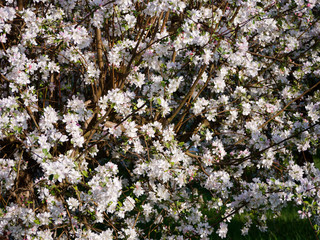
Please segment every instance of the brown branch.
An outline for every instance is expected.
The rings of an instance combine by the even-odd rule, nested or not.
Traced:
[[[100,28],[96,28],[96,45],[97,49],[98,63],[99,69],[102,70],[104,66],[103,62],[102,45],[101,32]]]
[[[252,55],[261,57],[265,58],[270,59],[281,62],[288,62],[284,59],[280,59],[276,57],[264,55],[261,54],[248,51],[248,53]],[[293,61],[290,62],[289,60],[289,63],[299,67],[304,66],[301,64],[294,63]]]
[[[161,27],[160,33],[163,32],[164,29],[167,21],[169,17],[170,11],[167,11],[163,21],[163,23]]]
[[[207,173],[202,165],[200,160],[198,159],[203,157],[190,153],[192,152],[187,151],[186,153],[185,151],[185,154],[193,158],[197,158],[195,159],[197,160],[202,171],[209,177],[210,175]]]
[[[320,81],[318,82],[313,86],[307,90],[297,97],[288,103],[284,108],[274,115],[272,117],[259,127],[259,129],[261,129],[265,127],[268,123],[278,116],[283,112],[294,102],[298,100],[308,93],[309,92],[315,88],[320,84]]]
[[[24,0],[18,0],[17,2],[19,12],[20,11],[22,11],[24,7]]]
[[[185,104],[189,97],[192,96],[193,93],[197,85],[197,84],[201,78],[201,77],[205,70],[207,66],[205,63],[200,69],[199,72],[198,76],[196,80],[190,89],[188,93],[182,101],[178,107],[172,115],[168,120],[168,123],[170,123],[176,116]]]
[[[103,51],[101,35],[101,30],[100,28],[96,28],[96,42],[98,66],[101,72],[99,84],[97,91],[96,90],[95,101],[97,102],[103,93],[104,91],[104,82],[106,77],[106,73],[104,72],[103,71],[104,66],[103,59]]]
[[[200,95],[204,90],[207,86],[212,76],[212,73],[214,69],[214,65],[212,63],[209,73],[209,75],[205,83],[198,93],[197,93],[196,97],[192,100],[191,96],[188,103],[188,106],[183,115],[179,121],[175,128],[175,131],[178,132],[181,127],[182,126],[184,122],[183,121],[185,117],[191,106],[192,102],[196,101]]]

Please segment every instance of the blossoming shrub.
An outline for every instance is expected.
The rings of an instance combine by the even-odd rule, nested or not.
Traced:
[[[258,225],[261,231],[267,231],[266,213],[278,216],[282,208],[289,203],[299,206],[301,218],[311,218],[320,212],[320,172],[306,155],[317,150],[320,132],[319,119],[320,104],[319,79],[320,6],[316,0],[283,1],[255,0],[188,1],[178,0],[43,0],[25,1],[1,0],[0,5],[0,79],[1,83],[0,98],[0,236],[4,239],[207,239],[214,234],[225,239],[228,231],[228,224],[236,214],[242,214],[247,220],[242,229],[242,234],[246,235],[251,225]]]

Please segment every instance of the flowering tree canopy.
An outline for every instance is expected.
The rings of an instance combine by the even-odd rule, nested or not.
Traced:
[[[209,239],[211,235],[227,236],[228,224],[234,216],[242,214],[247,220],[241,231],[245,236],[252,225],[258,225],[261,231],[267,231],[266,213],[277,216],[288,203],[298,206],[301,218],[309,218],[320,213],[320,172],[308,157],[317,151],[320,134],[319,120],[320,116],[320,3],[314,0],[69,0],[1,0],[0,5],[0,179],[0,235],[5,239],[165,239]]]

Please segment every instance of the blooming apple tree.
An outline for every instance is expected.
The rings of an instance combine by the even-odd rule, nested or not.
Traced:
[[[309,218],[320,213],[320,172],[311,161],[298,161],[298,156],[307,152],[314,153],[319,145],[320,91],[320,3],[314,0],[69,0],[1,0],[0,5],[0,187],[0,236],[5,239],[208,239],[213,235],[226,238],[229,223],[235,215],[243,215],[247,221],[241,230],[245,236],[252,225],[258,225],[261,231],[267,231],[266,213],[277,216],[288,203],[298,206],[301,218]]]

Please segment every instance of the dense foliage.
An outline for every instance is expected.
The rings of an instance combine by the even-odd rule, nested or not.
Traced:
[[[316,233],[318,229],[314,216],[320,213],[320,172],[312,162],[312,156],[319,145],[320,91],[320,3],[315,0],[52,0],[1,0],[0,5],[0,172],[0,238],[8,239],[208,239],[212,235],[227,237],[228,223],[239,213],[247,220],[241,231],[245,236],[252,225],[258,225],[261,231],[267,231],[266,216],[277,216],[288,203],[298,206],[301,218],[309,218]]]

